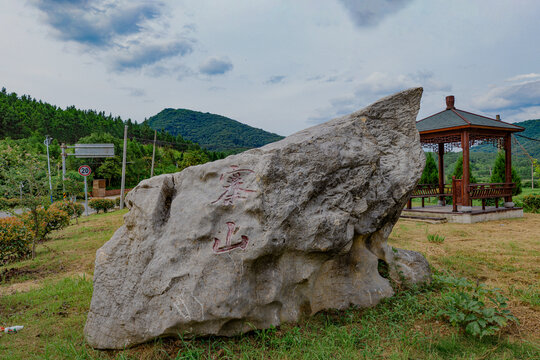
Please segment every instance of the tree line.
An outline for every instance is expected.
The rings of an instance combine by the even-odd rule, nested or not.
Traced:
[[[76,171],[80,165],[87,164],[94,170],[89,180],[96,178],[106,179],[109,188],[119,188],[121,180],[121,155],[123,151],[123,141],[124,125],[128,127],[126,186],[132,187],[142,180],[149,177],[152,157],[154,132],[146,121],[140,124],[92,110],[80,110],[73,106],[65,109],[36,100],[27,95],[19,96],[15,93],[9,93],[3,87],[0,96],[0,197],[14,197],[27,190],[24,186],[27,170],[37,164],[35,176],[41,181],[47,176],[46,147],[43,142],[46,134],[54,138],[49,148],[53,187],[53,197],[61,197],[65,187],[62,182],[61,165],[61,143],[72,145],[76,143],[114,143],[116,157],[110,158],[78,159],[73,156],[67,158],[67,177],[81,183],[81,178]],[[212,151],[202,148],[197,144],[164,131],[158,131],[154,175],[176,172],[190,166],[224,158],[230,153]]]

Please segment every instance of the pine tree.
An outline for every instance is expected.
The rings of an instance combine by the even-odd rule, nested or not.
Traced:
[[[420,184],[431,184],[435,185],[438,184],[438,170],[437,165],[433,156],[431,152],[428,152],[426,156],[426,161],[424,169],[420,180]]]
[[[463,157],[459,156],[456,163],[452,176],[455,176],[456,179],[461,179],[463,175]],[[472,184],[477,183],[477,179],[473,176],[471,171],[469,171],[469,183]]]
[[[505,153],[501,151],[498,155],[495,161],[490,182],[493,183],[506,183],[505,157]],[[513,166],[511,170],[512,177],[512,181],[515,185],[512,192],[513,196],[520,194],[522,192],[522,188],[521,179],[514,168]]]

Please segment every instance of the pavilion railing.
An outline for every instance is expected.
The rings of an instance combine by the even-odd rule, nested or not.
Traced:
[[[452,184],[445,184],[443,188],[443,193],[440,192],[439,185],[427,184],[418,184],[411,194],[407,206],[408,210],[412,208],[412,198],[421,198],[422,202],[421,206],[425,207],[425,198],[432,197],[452,197],[453,211],[457,211],[457,204],[462,201],[461,186],[461,179],[454,179]],[[514,183],[477,183],[475,184],[469,184],[467,190],[469,194],[469,200],[478,199],[482,201],[482,210],[485,210],[486,203],[486,199],[495,199],[495,207],[498,208],[498,199],[511,196]]]
[[[443,193],[440,192],[439,185],[427,184],[418,184],[411,194],[407,207],[410,209],[412,208],[412,204],[411,199],[414,198],[421,198],[423,208],[425,205],[425,198],[432,197],[452,196],[452,186],[449,184],[445,184],[443,187]]]
[[[495,205],[498,209],[498,199],[500,198],[512,196],[512,191],[515,183],[479,183],[477,184],[469,184],[468,189],[470,199],[482,199],[482,210],[485,210],[485,199],[495,199]]]

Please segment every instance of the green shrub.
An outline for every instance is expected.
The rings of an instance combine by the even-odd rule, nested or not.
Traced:
[[[115,205],[115,201],[110,199],[93,199],[89,201],[89,206],[94,209],[95,209],[98,214],[101,209],[105,214],[108,210],[113,209]]]
[[[50,208],[55,208],[64,211],[71,217],[80,217],[84,211],[84,206],[81,204],[76,202],[68,201],[59,201],[52,204]]]
[[[115,204],[118,208],[120,205],[120,203],[121,199],[122,198],[119,197],[115,198]]]
[[[8,199],[4,198],[0,198],[0,209],[5,208],[3,209],[10,208],[12,209],[20,206],[20,200],[17,198],[12,198]]]
[[[427,240],[432,243],[443,243],[445,239],[445,237],[441,235],[437,234],[427,234]]]
[[[0,218],[0,265],[13,261],[19,260],[28,256],[31,254],[30,246],[32,238],[32,234],[21,220],[15,217],[10,217],[6,218]]]
[[[51,206],[47,209],[45,218],[46,226],[45,231],[46,235],[52,231],[56,230],[60,230],[69,225],[70,216],[67,212],[56,208]]]
[[[525,212],[536,213],[540,213],[540,195],[525,195],[527,196],[523,196],[522,200],[523,208]]]
[[[25,213],[20,217],[25,226],[30,230],[37,240],[44,240],[51,231],[59,230],[69,225],[70,217],[67,212],[51,206],[47,210],[41,207],[36,210],[36,215],[39,223],[37,225],[37,235],[36,232],[36,218],[32,212]]]
[[[446,287],[450,291],[442,293],[443,308],[438,311],[437,315],[449,321],[453,326],[457,326],[462,328],[466,334],[481,338],[487,335],[494,335],[510,322],[518,322],[518,320],[507,308],[507,303],[508,299],[499,292],[499,289],[490,289],[479,283],[474,283],[464,278],[457,278],[449,276],[433,274],[434,282],[441,286]]]

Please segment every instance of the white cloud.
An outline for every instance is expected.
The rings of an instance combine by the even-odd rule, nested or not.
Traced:
[[[68,105],[94,109],[138,121],[151,116],[167,107],[185,108],[222,114],[254,126],[285,135],[304,128],[309,120],[318,122],[359,109],[382,96],[413,86],[425,87],[420,118],[444,109],[444,97],[452,90],[460,108],[492,116],[496,114],[519,121],[535,116],[539,75],[540,48],[536,34],[540,33],[540,1],[524,0],[520,6],[505,0],[454,0],[451,4],[438,1],[334,0],[259,0],[256,5],[249,1],[212,2],[196,0],[34,0],[22,1],[0,0],[0,32],[9,35],[0,37],[2,51],[0,71],[1,87],[64,107]],[[215,58],[220,66],[210,67],[210,58]],[[510,105],[495,112],[484,111]]]
[[[513,82],[528,81],[540,79],[540,74],[536,73],[531,73],[527,74],[517,75],[508,79],[505,80],[508,82]]]
[[[309,121],[313,123],[319,123],[330,119],[336,117],[350,113],[382,97],[413,87],[423,87],[425,91],[435,93],[445,92],[451,90],[451,86],[435,78],[432,72],[420,71],[412,74],[394,74],[379,72],[374,72],[357,82],[356,87],[352,95],[333,98],[329,101],[329,105],[316,110],[316,115],[310,116]]]
[[[370,96],[373,95],[381,95],[393,93],[409,88],[419,86],[423,87],[428,91],[451,91],[451,86],[440,81],[434,78],[432,72],[419,72],[411,74],[394,74],[378,72],[375,72],[370,74],[360,82],[357,88],[357,94]]]
[[[537,74],[529,74],[517,75],[506,80],[516,83],[508,85],[498,85],[494,86],[485,94],[477,96],[473,99],[473,103],[478,107],[486,111],[493,110],[515,110],[519,108],[526,108],[540,105],[540,80]]]

